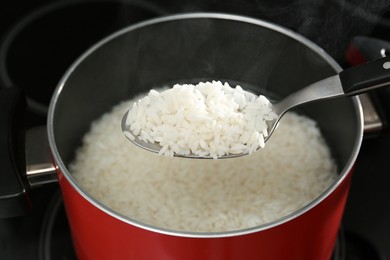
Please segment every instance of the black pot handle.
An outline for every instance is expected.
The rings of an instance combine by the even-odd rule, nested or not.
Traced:
[[[342,83],[343,89],[345,94],[350,95],[354,95],[366,92],[371,89],[377,88],[390,85],[390,57],[386,57],[373,61],[368,62],[345,70],[340,73],[340,78]]]
[[[14,87],[0,89],[0,175],[0,218],[18,216],[26,214],[31,208],[31,201],[29,195],[29,186],[26,174],[25,151],[25,124],[24,116],[26,109],[26,103],[25,96],[19,88]]]

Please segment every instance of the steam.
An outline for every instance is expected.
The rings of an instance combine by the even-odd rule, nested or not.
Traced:
[[[390,10],[390,0],[254,0],[230,0],[220,1],[214,0],[197,2],[188,0],[183,2],[183,8],[180,10],[185,12],[198,11],[211,11],[231,13],[249,16],[269,21],[291,29],[303,35],[316,43],[337,60],[340,62],[344,58],[344,54],[352,38],[356,36],[364,36],[370,34],[376,25],[380,24],[387,27],[390,32],[390,21],[381,18],[382,15]]]
[[[390,10],[390,1],[386,0],[334,0],[330,1],[322,0],[317,1],[309,0],[295,0],[284,6],[278,8],[276,4],[268,5],[262,1],[258,1],[258,11],[262,11],[265,18],[291,29],[305,36],[315,42],[337,60],[340,61],[344,59],[344,54],[352,38],[356,36],[362,36],[370,34],[377,23],[387,23],[380,17],[386,12]],[[390,31],[390,24],[387,24],[388,27]]]
[[[381,15],[388,11],[390,8],[390,1],[351,0],[347,1],[333,0],[325,10],[322,16],[320,16],[321,20],[318,24],[318,28],[299,28],[299,31],[314,41],[334,57],[339,60],[343,60],[346,49],[350,43],[351,39],[357,36],[362,36],[369,35],[377,24],[386,22],[386,20],[381,19]],[[390,25],[388,29],[390,30]]]

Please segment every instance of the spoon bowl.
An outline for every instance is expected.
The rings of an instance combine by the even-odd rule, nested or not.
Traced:
[[[136,135],[134,135],[130,129],[129,125],[126,122],[129,111],[129,109],[124,115],[122,118],[121,125],[122,132],[123,132],[127,139],[135,145],[150,152],[156,153],[159,154],[162,147],[159,143],[153,142],[155,143],[147,142],[141,139]],[[176,154],[175,152],[174,157],[188,158],[191,159],[213,159],[213,157],[208,155],[204,156],[200,156],[192,153],[184,155],[182,154]],[[223,159],[239,157],[246,155],[248,155],[244,153],[239,153],[241,154],[230,154],[219,156],[218,159]]]

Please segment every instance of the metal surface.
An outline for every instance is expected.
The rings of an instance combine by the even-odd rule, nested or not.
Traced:
[[[359,97],[362,104],[364,117],[364,132],[365,136],[377,135],[382,131],[384,127],[383,122],[378,113],[373,103],[368,94],[360,94]]]
[[[312,84],[296,92],[289,95],[281,100],[277,102],[273,103],[273,110],[278,116],[277,120],[271,121],[267,121],[269,131],[268,135],[265,139],[266,143],[269,140],[273,133],[276,129],[279,122],[287,111],[297,106],[318,100],[322,100],[330,98],[339,97],[344,95],[344,93],[340,79],[339,75],[335,75],[328,78],[322,80],[318,82]]]
[[[51,152],[49,147],[46,127],[36,127],[28,130],[26,134],[26,172],[29,183],[31,187],[34,187],[53,182],[57,182],[56,169],[52,162]]]

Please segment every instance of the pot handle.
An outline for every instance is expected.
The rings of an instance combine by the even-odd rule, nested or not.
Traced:
[[[0,163],[1,167],[0,174],[0,217],[8,217],[24,215],[31,209],[31,202],[29,194],[30,188],[26,175],[25,156],[25,144],[24,139],[25,129],[24,116],[26,109],[26,102],[25,97],[21,90],[15,87],[5,88],[0,90]]]
[[[24,118],[27,104],[24,93],[18,87],[9,87],[0,90],[0,193],[0,218],[12,217],[24,215],[30,211],[32,207],[30,196],[30,189],[49,183],[57,182],[56,168],[51,157],[46,128],[46,126],[36,127],[26,130]]]
[[[376,60],[387,56],[390,52],[390,42],[380,39],[363,36],[358,36],[353,38],[346,51],[345,58],[348,63],[354,66],[365,63],[371,60]],[[386,115],[387,113],[384,109],[384,105],[379,97],[384,89],[380,89],[381,92],[375,92],[360,94],[359,96],[363,107],[364,117],[364,137],[375,137],[388,127],[388,120]]]
[[[389,86],[390,82],[390,57],[383,57],[383,58],[365,63],[351,68],[347,69],[339,73],[343,89],[345,94],[350,95],[354,95],[362,93],[374,88]]]

